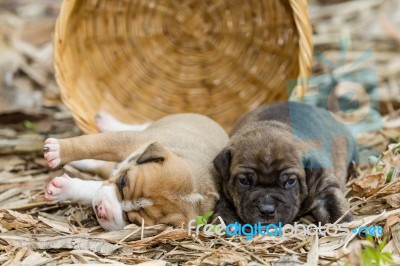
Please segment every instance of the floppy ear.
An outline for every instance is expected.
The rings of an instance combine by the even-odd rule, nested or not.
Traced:
[[[318,178],[324,174],[324,170],[316,157],[310,156],[308,157],[303,158],[302,162],[304,170],[306,174],[306,183],[309,188],[313,185]]]
[[[340,189],[340,186],[338,180],[335,176],[332,169],[324,168],[321,163],[317,158],[310,157],[304,160],[303,163],[306,175],[306,180],[308,193],[307,197],[303,201],[303,208],[308,210],[310,206],[315,206],[310,210],[314,217],[323,224],[336,222],[340,217],[346,213],[349,208],[348,203],[343,193]],[[342,222],[347,222],[352,220],[352,216],[349,212],[343,219]]]
[[[324,170],[320,164],[317,159],[311,156],[309,156],[302,159],[302,167],[304,168],[305,176],[305,182],[301,184],[300,188],[302,192],[302,196],[301,200],[303,201],[303,205],[307,206],[311,205],[313,201],[313,197],[309,197],[309,195],[313,195],[317,194],[317,190],[319,186],[319,180],[324,174]]]
[[[156,142],[149,145],[137,160],[136,163],[140,165],[140,164],[151,163],[153,162],[158,163],[163,163],[164,161],[168,155],[168,150],[160,144]]]
[[[227,147],[226,147],[219,153],[213,161],[214,166],[215,168],[223,178],[223,179],[227,179],[230,177],[230,173],[231,157],[231,152],[229,148]]]

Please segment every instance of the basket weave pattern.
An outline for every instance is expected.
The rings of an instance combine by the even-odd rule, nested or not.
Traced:
[[[122,121],[136,123],[157,119],[168,114],[183,112],[204,113],[229,128],[241,114],[263,103],[286,98],[285,83],[287,79],[308,75],[312,55],[311,32],[307,11],[306,0],[203,0],[135,0],[64,0],[57,24],[55,40],[55,60],[57,79],[60,86],[63,100],[72,113],[79,126],[87,133],[95,132],[94,115],[101,110],[106,110]]]

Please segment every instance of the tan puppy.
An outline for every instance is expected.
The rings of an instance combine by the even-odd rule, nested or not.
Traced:
[[[107,230],[118,230],[130,223],[142,224],[142,218],[146,225],[161,223],[179,226],[195,217],[213,209],[215,204],[218,199],[217,186],[212,160],[228,142],[228,137],[224,130],[215,122],[205,116],[194,114],[179,114],[165,117],[147,126],[141,126],[140,131],[110,132],[59,140],[51,138],[45,141],[45,157],[50,167],[54,168],[61,164],[84,159],[92,159],[121,162],[114,171],[110,179],[106,181],[86,181],[64,175],[53,179],[46,188],[45,196],[49,203],[53,203],[68,200],[85,204],[91,204],[102,227]]]

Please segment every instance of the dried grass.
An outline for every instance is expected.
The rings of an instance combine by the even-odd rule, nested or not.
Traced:
[[[91,208],[68,204],[46,205],[43,196],[43,188],[52,176],[58,175],[61,171],[48,171],[38,149],[38,157],[30,155],[22,156],[5,156],[1,158],[0,192],[0,228],[1,232],[0,241],[4,245],[0,253],[0,262],[10,264],[20,261],[28,265],[40,265],[48,262],[57,263],[119,263],[132,264],[157,259],[186,265],[234,263],[244,265],[251,261],[257,264],[266,264],[274,262],[278,259],[282,261],[298,261],[300,266],[306,261],[312,265],[317,261],[321,265],[330,264],[339,261],[347,261],[350,254],[354,253],[352,241],[360,238],[353,234],[341,237],[322,237],[318,239],[300,234],[283,239],[279,237],[256,237],[249,242],[242,237],[212,237],[189,235],[185,228],[174,228],[163,225],[144,227],[132,225],[123,230],[115,232],[104,232],[97,223]],[[394,233],[400,225],[400,179],[394,178],[392,182],[364,182],[367,180],[380,181],[390,167],[399,167],[400,154],[395,151],[399,145],[392,144],[381,160],[382,168],[374,174],[373,167],[359,169],[360,178],[349,182],[353,195],[349,200],[356,218],[349,226],[353,228],[363,225],[379,225],[385,228],[385,235],[391,238],[386,248],[399,257],[400,238]],[[301,222],[308,223],[311,217],[305,217]]]
[[[51,64],[46,59],[46,54],[51,32],[44,27],[42,35],[18,35],[14,41],[0,42],[15,52],[12,60],[14,77],[10,85],[20,89],[22,84],[29,84],[30,92],[40,92],[43,97],[37,109],[33,103],[19,102],[18,108],[3,108],[0,113],[0,151],[0,264],[7,265],[81,264],[86,263],[125,265],[151,261],[151,265],[155,265],[155,260],[167,261],[174,264],[199,265],[302,265],[337,265],[348,261],[352,265],[359,265],[361,247],[365,245],[364,238],[352,234],[341,237],[311,237],[300,234],[285,238],[277,237],[256,237],[248,242],[242,237],[210,237],[189,235],[185,229],[161,225],[146,227],[131,225],[123,230],[115,232],[104,232],[97,223],[91,208],[67,204],[45,205],[42,189],[52,177],[60,174],[62,170],[50,171],[42,157],[42,144],[45,133],[58,137],[70,137],[81,133],[74,125],[69,114],[60,104],[55,86]],[[400,75],[398,42],[399,16],[398,0],[388,1],[350,1],[335,5],[336,13],[330,6],[311,3],[315,35],[316,50],[323,51],[326,57],[338,62],[340,58],[336,37],[351,36],[351,44],[347,53],[348,64],[354,61],[366,48],[374,48],[373,56],[360,67],[371,66],[378,71],[384,129],[359,136],[360,142],[369,144],[383,151],[400,136],[399,99],[399,87]],[[355,219],[349,226],[353,228],[363,225],[382,225],[389,240],[384,250],[392,253],[398,265],[400,262],[400,181],[399,176],[400,154],[396,152],[397,146],[391,145],[383,155],[377,169],[374,165],[365,165],[357,169],[357,178],[349,181],[349,200]],[[24,14],[41,13],[38,20],[47,20],[56,12],[58,1],[42,1],[46,12],[40,13],[40,6],[35,6],[35,1],[0,1],[1,10],[14,10],[17,14],[4,11],[0,12],[0,20],[8,22],[0,26],[0,36],[7,36],[17,28],[26,29],[28,23],[22,18]],[[326,73],[330,71],[323,63],[315,62],[314,73]],[[392,182],[386,183],[386,177],[392,171]],[[26,120],[33,121],[33,129],[29,124],[21,125]],[[368,26],[382,28],[365,32]],[[311,218],[304,217],[300,221],[307,224]],[[1,71],[1,77],[8,76]]]

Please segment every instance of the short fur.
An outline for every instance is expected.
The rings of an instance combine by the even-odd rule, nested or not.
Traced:
[[[91,195],[85,196],[85,203],[90,200],[95,210],[103,208],[95,214],[102,213],[98,219],[101,225],[108,230],[120,229],[127,223],[134,223],[141,224],[143,220],[146,225],[151,225],[161,223],[179,226],[198,216],[213,209],[219,197],[216,179],[217,174],[213,166],[212,161],[218,153],[227,143],[229,139],[224,130],[215,122],[205,116],[194,114],[180,114],[168,116],[155,122],[143,131],[109,132],[59,140],[51,139],[46,141],[45,156],[51,167],[77,160],[92,159],[120,162],[110,179],[102,183],[100,189],[96,188]],[[65,184],[71,186],[71,179],[58,177],[57,181],[49,184],[52,190],[49,194],[46,189],[46,199],[51,203],[63,200],[72,200],[82,193],[80,188],[75,185],[75,191],[64,191],[64,197],[54,197],[58,192],[57,187],[61,187]],[[102,218],[105,207],[110,217],[117,217],[120,222],[106,221]],[[112,199],[114,191],[119,200],[107,201],[107,197]],[[121,215],[125,215],[125,224],[120,220]],[[114,210],[117,203],[119,214]],[[121,214],[121,210],[125,209],[126,213]],[[103,191],[108,195],[102,195]]]
[[[357,150],[355,141],[345,127],[339,123],[325,110],[303,104],[291,102],[260,107],[244,115],[238,122],[231,134],[230,142],[214,160],[214,166],[220,174],[222,182],[221,197],[217,205],[214,216],[221,216],[226,223],[238,222],[251,223],[291,223],[300,216],[306,213],[311,212],[317,220],[323,223],[333,223],[348,210],[348,204],[342,191],[345,185],[349,167],[352,160],[357,160]],[[332,140],[332,148],[321,145],[326,141]],[[344,217],[343,221],[351,221],[351,213]],[[332,153],[333,168],[328,164]],[[318,153],[308,152],[316,149]]]

